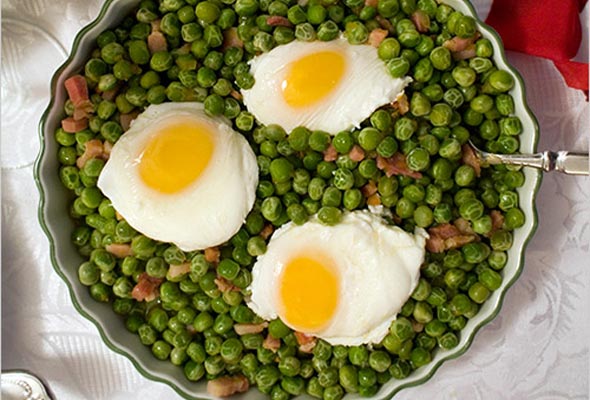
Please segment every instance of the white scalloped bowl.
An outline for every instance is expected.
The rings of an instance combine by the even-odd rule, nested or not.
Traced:
[[[114,314],[110,305],[96,302],[90,297],[87,287],[78,284],[77,268],[82,261],[69,237],[74,226],[65,205],[70,196],[63,188],[58,175],[57,145],[52,134],[59,125],[62,117],[62,105],[66,99],[64,80],[82,69],[91,52],[96,38],[103,30],[114,27],[138,4],[140,0],[107,0],[97,18],[78,33],[68,59],[56,72],[51,83],[52,95],[50,103],[40,122],[40,134],[41,148],[36,162],[35,175],[40,194],[39,217],[41,225],[49,240],[52,264],[55,270],[67,284],[73,304],[82,315],[93,323],[107,346],[114,351],[127,357],[146,378],[168,384],[180,395],[188,399],[210,399],[205,382],[193,383],[185,378],[182,370],[169,362],[156,360],[148,347],[142,345],[136,335],[127,331],[122,323],[113,320],[122,318]],[[524,169],[526,182],[519,190],[521,206],[526,218],[525,225],[514,232],[513,246],[509,252],[508,262],[503,271],[504,277],[502,286],[491,295],[474,318],[470,319],[462,332],[458,346],[451,350],[437,351],[431,363],[414,371],[409,377],[401,380],[392,379],[380,388],[374,399],[388,399],[404,388],[424,384],[445,361],[462,355],[469,347],[477,331],[488,323],[499,313],[505,294],[519,276],[523,268],[525,247],[535,231],[537,224],[535,197],[540,185],[542,175],[538,170]],[[517,82],[511,93],[515,100],[516,115],[520,117],[524,128],[521,137],[520,151],[530,153],[535,151],[538,138],[538,129],[536,121],[525,102],[525,90],[521,77],[506,61],[501,40],[495,31],[478,20],[478,29],[494,44],[494,61],[502,68],[511,72]],[[471,4],[463,0],[445,0],[446,3],[458,10],[477,19],[475,12]],[[242,400],[253,400],[267,397],[256,390],[251,390],[234,398]],[[346,400],[356,400],[360,396],[348,394]]]

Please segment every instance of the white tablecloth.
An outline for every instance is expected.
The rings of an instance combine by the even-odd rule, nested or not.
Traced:
[[[38,194],[33,178],[32,164],[38,149],[37,124],[48,99],[50,77],[71,47],[75,33],[98,14],[101,0],[3,0],[2,5],[2,127],[1,137],[2,199],[2,369],[27,369],[45,379],[58,400],[176,399],[178,395],[166,385],[150,381],[140,375],[127,359],[114,353],[103,344],[95,327],[77,313],[71,303],[64,284],[51,267],[48,255],[48,243],[38,224],[37,215]],[[511,399],[587,399],[589,392],[589,348],[590,326],[588,317],[590,285],[590,178],[572,177],[553,173],[545,175],[537,200],[539,227],[526,252],[526,262],[522,276],[507,295],[501,313],[493,322],[480,331],[467,353],[459,359],[445,363],[427,384],[400,392],[398,399],[477,399],[488,400]],[[568,89],[552,64],[545,60],[509,52],[509,60],[522,74],[527,86],[529,104],[539,120],[541,130],[540,149],[588,150],[589,106],[581,92]],[[475,0],[477,10],[484,18],[489,9],[490,0]],[[588,12],[583,20],[588,23]]]

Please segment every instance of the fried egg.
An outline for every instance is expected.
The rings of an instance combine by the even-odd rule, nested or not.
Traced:
[[[212,118],[206,115],[202,103],[166,103],[150,106],[134,120],[130,128],[115,144],[107,162],[99,177],[98,186],[111,201],[114,207],[134,229],[155,240],[173,243],[185,251],[199,250],[224,243],[237,232],[254,204],[258,177],[258,169],[255,155],[245,138],[233,130],[225,118]]]
[[[419,279],[419,269],[424,260],[426,232],[418,227],[414,234],[408,233],[398,227],[389,225],[379,216],[366,211],[356,211],[345,214],[341,222],[333,226],[322,225],[317,219],[312,219],[303,225],[287,224],[276,231],[271,238],[266,253],[257,259],[252,271],[251,295],[247,302],[248,306],[263,319],[270,320],[279,317],[283,322],[294,330],[321,338],[334,345],[356,345],[380,342],[386,335],[390,325],[415,288]]]
[[[255,57],[250,63],[251,71],[256,81],[251,89],[242,91],[244,103],[249,111],[263,124],[279,124],[288,132],[299,126],[304,126],[312,130],[321,130],[334,134],[357,127],[379,107],[392,102],[401,94],[411,78],[393,78],[388,72],[384,63],[378,56],[377,49],[369,45],[351,45],[344,37],[326,42],[317,41],[313,42],[294,41],[282,46],[278,46],[269,52]]]

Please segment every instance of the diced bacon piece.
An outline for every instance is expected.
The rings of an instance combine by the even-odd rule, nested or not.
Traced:
[[[173,279],[186,274],[190,272],[190,270],[191,264],[187,262],[188,263],[176,264],[171,264],[168,271],[167,276],[167,278]]]
[[[224,278],[218,276],[214,281],[217,287],[221,292],[237,291],[241,290]]]
[[[490,216],[492,220],[492,232],[496,231],[502,228],[504,224],[504,217],[502,213],[497,210],[493,210],[490,212]]]
[[[462,147],[462,162],[467,165],[471,166],[475,172],[478,178],[481,174],[481,165],[472,147],[468,144],[464,144]]]
[[[67,132],[70,133],[75,133],[85,129],[88,127],[88,119],[86,118],[76,120],[72,117],[67,117],[61,121],[62,128]]]
[[[243,97],[241,93],[240,92],[236,90],[232,90],[230,93],[230,96],[239,101],[242,101]]]
[[[191,49],[191,45],[188,43],[185,44],[177,49],[173,50],[176,55],[185,55],[190,53]]]
[[[390,33],[394,33],[395,31],[395,29],[393,25],[388,19],[381,16],[382,15],[377,15],[375,18],[379,24],[382,28],[387,30]]]
[[[270,224],[266,224],[263,229],[260,233],[260,235],[264,240],[268,239],[273,232],[274,231],[274,227]]]
[[[221,377],[208,381],[207,386],[207,392],[211,395],[217,397],[227,397],[233,395],[237,393],[242,393],[248,391],[249,387],[249,381],[245,376],[241,375],[235,375],[233,376],[225,376]]]
[[[112,101],[114,101],[116,97],[118,92],[118,88],[116,86],[116,88],[106,91],[105,90],[102,94],[102,98],[105,100]]]
[[[114,243],[107,245],[106,244],[105,248],[108,252],[114,255],[115,257],[120,258],[124,258],[130,256],[134,254],[129,244],[125,244]]]
[[[375,28],[377,29],[374,29],[370,32],[368,40],[368,44],[374,47],[379,47],[379,46],[388,35],[389,33],[387,30],[379,28]]]
[[[476,37],[468,38],[463,38],[456,36],[444,42],[442,46],[453,52],[459,52],[467,49],[469,46],[474,44]]]
[[[386,158],[381,156],[377,156],[377,167],[381,170],[383,170],[388,177],[395,175],[402,175],[410,177],[416,179],[420,179],[423,175],[419,172],[410,170],[407,165],[405,156],[401,153],[397,152],[392,157]]]
[[[124,131],[127,131],[131,125],[132,121],[136,119],[140,112],[136,110],[126,114],[120,114],[119,118],[121,126]]]
[[[429,238],[426,241],[426,248],[429,252],[434,253],[440,253],[444,251],[445,249],[445,240],[440,237],[441,236],[436,236],[431,234]]]
[[[381,205],[381,201],[380,196],[378,193],[376,193],[367,198],[367,205],[372,206],[376,206]]]
[[[424,327],[425,326],[421,323],[419,323],[412,319],[411,321],[413,330],[414,332],[419,333],[423,331]]]
[[[317,338],[313,336],[307,335],[306,334],[301,332],[295,331],[294,334],[297,340],[299,346],[299,350],[305,353],[311,353],[313,350],[317,342]]]
[[[223,45],[223,49],[226,49],[232,47],[236,47],[243,48],[244,44],[242,40],[239,37],[237,32],[237,28],[233,27],[232,28],[226,29],[223,33],[224,38]]]
[[[167,42],[164,34],[158,31],[153,31],[148,37],[148,47],[151,54],[162,51],[167,51],[168,45],[167,47]]]
[[[404,93],[402,94],[397,96],[396,100],[392,103],[392,107],[398,111],[400,115],[404,115],[405,114],[409,111],[410,107],[409,106],[409,102],[406,94]]]
[[[274,352],[278,351],[278,348],[279,350],[281,344],[280,339],[275,339],[272,335],[268,334],[266,338],[264,340],[262,344],[263,348],[270,350]]]
[[[113,147],[113,144],[108,141],[104,141],[103,144],[103,151],[102,158],[106,160],[109,158]]]
[[[266,22],[269,26],[278,26],[289,27],[293,27],[293,25],[289,20],[288,18],[282,16],[272,15],[273,16],[268,16]]]
[[[452,55],[453,59],[457,61],[462,60],[466,60],[472,58],[476,56],[476,48],[474,44],[472,44],[464,50],[456,52],[453,52]]]
[[[198,333],[195,329],[193,325],[192,324],[188,324],[187,326],[186,324],[186,330],[190,335],[194,335]]]
[[[151,22],[151,28],[152,32],[161,32],[161,19],[157,19]]]
[[[323,151],[324,157],[324,161],[329,162],[335,161],[338,157],[338,153],[334,146],[331,144]]]
[[[373,180],[371,180],[361,188],[361,191],[364,196],[368,198],[369,197],[376,193],[378,189],[377,186]]]
[[[471,223],[467,220],[463,218],[459,218],[454,221],[454,226],[459,230],[461,234],[471,235],[475,233],[472,228]]]
[[[430,18],[426,13],[421,10],[416,10],[410,17],[410,18],[416,27],[417,31],[423,33],[427,32],[430,28]]]
[[[365,0],[364,5],[368,7],[377,7],[378,5],[378,0]]]
[[[132,296],[135,300],[140,301],[153,301],[158,297],[159,293],[159,286],[164,280],[160,278],[155,278],[150,276],[144,271],[139,277],[138,282],[135,286],[132,291]]]
[[[84,100],[74,106],[74,111],[73,116],[74,120],[81,120],[89,117],[94,111],[94,104],[89,100]]]
[[[465,220],[460,219],[454,222],[459,225],[458,226],[447,223],[436,226],[429,229],[429,238],[426,242],[426,247],[428,251],[435,253],[439,253],[446,250],[457,248],[469,243],[479,240],[479,238],[471,229],[471,227],[465,224],[470,224]]]
[[[460,247],[468,243],[469,243],[473,242],[477,240],[477,236],[475,235],[458,235],[445,240],[445,248],[446,250],[453,249]]]
[[[207,261],[211,263],[217,264],[219,262],[220,258],[220,251],[218,247],[209,247],[204,250],[204,256],[206,260]]]
[[[449,223],[444,223],[430,228],[428,231],[431,236],[438,236],[443,239],[447,239],[451,237],[460,235],[461,233],[457,227]]]
[[[80,169],[83,168],[87,161],[94,158],[98,158],[103,156],[103,145],[101,141],[97,139],[91,139],[85,143],[85,150],[83,154],[76,159],[76,164]]]
[[[86,80],[82,75],[75,75],[65,80],[64,85],[69,97],[75,106],[85,101],[89,100],[88,88]]]
[[[353,161],[358,162],[362,161],[365,157],[365,152],[360,146],[355,144],[348,154],[349,158]]]
[[[236,324],[234,326],[234,331],[239,335],[252,334],[261,333],[267,326],[268,328],[268,323],[266,322],[262,322],[264,323],[256,324],[246,324],[248,323]]]

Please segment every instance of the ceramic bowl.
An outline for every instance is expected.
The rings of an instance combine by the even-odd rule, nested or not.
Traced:
[[[90,297],[88,288],[79,283],[76,271],[82,260],[70,238],[74,225],[68,214],[68,201],[71,195],[63,188],[58,175],[57,144],[53,138],[55,130],[63,117],[62,106],[67,97],[64,87],[65,79],[81,70],[92,51],[96,38],[102,31],[117,26],[128,13],[138,4],[140,0],[107,0],[96,19],[77,34],[68,59],[56,72],[51,83],[51,98],[50,103],[42,118],[39,129],[41,145],[35,169],[36,179],[40,193],[39,220],[49,240],[52,265],[67,285],[73,304],[80,313],[94,324],[106,345],[114,351],[130,359],[139,372],[149,379],[167,384],[185,398],[212,398],[207,394],[205,382],[193,383],[184,378],[183,370],[166,361],[159,361],[152,354],[149,348],[141,344],[136,335],[127,331],[119,316],[114,314],[110,305],[97,302]],[[438,351],[429,364],[416,370],[407,378],[400,380],[392,379],[380,389],[374,398],[379,399],[390,398],[404,388],[424,384],[446,360],[457,358],[467,351],[476,333],[499,313],[505,294],[522,272],[526,245],[536,229],[537,219],[535,208],[535,197],[541,181],[541,172],[525,168],[526,183],[519,190],[521,207],[526,217],[525,225],[514,232],[513,246],[509,252],[508,262],[503,271],[504,277],[501,287],[493,293],[474,318],[470,319],[460,336],[459,346],[451,350]],[[525,101],[525,89],[521,77],[507,62],[501,40],[495,31],[478,20],[479,30],[493,43],[496,65],[513,73],[516,84],[511,93],[515,100],[516,115],[521,119],[524,129],[520,137],[521,143],[520,151],[524,153],[534,153],[538,137],[538,126]],[[446,0],[447,4],[464,13],[477,18],[474,8],[469,2],[462,0]],[[254,389],[235,397],[241,399],[258,399],[267,397]],[[346,400],[355,399],[359,396],[347,395]]]

